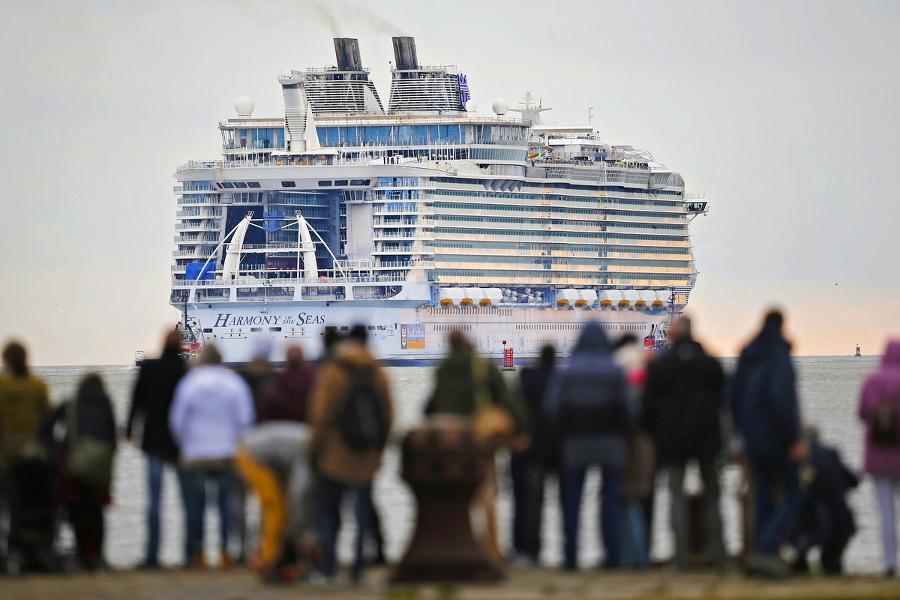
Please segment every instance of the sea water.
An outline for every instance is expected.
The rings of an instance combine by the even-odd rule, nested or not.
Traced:
[[[850,468],[860,470],[862,457],[862,427],[855,413],[862,379],[878,366],[878,357],[800,357],[796,361],[804,423],[818,426],[823,441],[838,448]],[[112,505],[107,510],[106,558],[115,567],[132,567],[143,559],[145,539],[146,481],[143,455],[135,446],[122,442],[116,458]],[[387,450],[375,484],[375,501],[381,516],[389,559],[399,559],[414,528],[414,499],[399,475],[399,454],[396,445]],[[81,376],[94,371],[103,377],[123,433],[137,368],[129,366],[97,367],[42,367],[34,371],[47,382],[54,403],[72,397]],[[871,482],[866,477],[849,498],[856,517],[858,531],[844,556],[848,571],[860,573],[879,572],[882,568],[879,526]],[[430,367],[394,367],[386,369],[395,398],[396,434],[401,434],[420,421],[422,408],[432,390],[434,369]],[[162,563],[180,564],[183,554],[183,515],[176,481],[170,472],[164,480]],[[602,559],[597,524],[599,476],[591,473],[584,493],[580,559],[584,565],[595,565]],[[726,543],[733,552],[740,548],[741,530],[738,497],[742,476],[735,466],[727,466],[722,475]],[[550,477],[546,492],[542,558],[548,565],[561,563],[561,527],[556,480]],[[654,528],[654,559],[668,558],[672,550],[664,476],[658,476]],[[509,544],[511,496],[504,455],[500,457],[500,513],[501,538]],[[217,555],[216,510],[209,510],[207,520],[207,552],[211,558]],[[341,556],[348,561],[353,530],[350,510],[345,510],[348,523],[341,535]],[[258,508],[251,499],[248,510],[251,534],[258,529]],[[699,486],[699,477],[688,478],[688,486]],[[725,359],[726,371],[734,368],[735,360]],[[513,383],[517,374],[505,373]]]

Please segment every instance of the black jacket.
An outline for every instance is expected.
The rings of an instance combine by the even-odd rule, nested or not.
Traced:
[[[69,409],[73,402],[75,406],[75,423],[78,438],[89,437],[109,443],[115,452],[117,444],[117,431],[111,401],[103,391],[98,389],[80,390],[75,399],[64,402],[55,407],[41,426],[39,436],[46,446],[53,453],[57,467],[55,494],[57,502],[92,502],[109,503],[109,490],[93,490],[71,480],[67,476],[65,467],[69,454],[71,432],[69,428]]]
[[[734,377],[731,383],[731,408],[736,426],[742,437],[747,455],[752,459],[786,460],[790,447],[801,438],[801,427],[799,406],[793,367],[790,356],[790,346],[777,329],[764,328],[760,335],[742,351]]]
[[[547,386],[554,372],[552,367],[542,366],[538,368],[527,367],[521,371],[521,394],[528,412],[527,416],[528,428],[532,439],[529,448],[523,453],[523,457],[545,464],[556,464],[556,453],[553,434],[543,417],[544,409],[544,399]]]
[[[859,484],[859,478],[846,467],[836,449],[813,442],[810,446],[810,454],[808,462],[814,475],[806,491],[806,497],[796,520],[794,537],[801,547],[827,544],[831,541],[839,540],[846,541],[856,533],[856,526],[852,511],[846,500],[847,493]]]
[[[645,429],[650,432],[656,442],[658,459],[660,463],[715,456],[722,449],[721,428],[721,417],[723,402],[724,373],[718,361],[706,354],[701,345],[689,339],[676,342],[664,355],[649,365],[647,382],[645,387],[642,419]]]
[[[131,438],[136,420],[143,420],[143,431],[140,448],[148,454],[172,462],[177,460],[179,451],[169,429],[169,413],[175,388],[179,381],[186,371],[185,364],[177,349],[166,349],[160,359],[146,360],[142,363],[139,375],[134,388],[132,402],[127,424],[126,436]]]

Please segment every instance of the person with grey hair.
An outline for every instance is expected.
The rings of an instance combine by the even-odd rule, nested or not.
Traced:
[[[183,496],[186,514],[187,546],[190,559],[194,566],[204,566],[202,541],[203,537],[207,485],[213,485],[217,488],[220,519],[221,565],[228,568],[233,561],[228,551],[229,536],[233,521],[232,497],[235,479],[232,463],[242,433],[253,424],[255,414],[251,389],[242,378],[222,364],[221,356],[214,346],[207,346],[200,355],[199,364],[180,381],[176,389],[169,417],[169,425],[173,435],[181,450],[180,462],[184,471],[183,484]]]

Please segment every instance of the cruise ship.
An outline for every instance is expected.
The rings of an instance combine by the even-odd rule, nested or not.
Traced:
[[[563,355],[574,347],[583,321],[599,320],[612,338],[628,333],[651,341],[667,318],[685,307],[697,276],[689,229],[690,220],[708,210],[704,199],[686,196],[683,178],[637,145],[608,145],[591,126],[545,124],[546,108],[528,94],[518,109],[499,98],[492,103],[492,116],[478,116],[465,74],[455,66],[420,65],[414,38],[394,36],[389,97],[385,103],[362,64],[357,39],[335,38],[336,66],[291,71],[278,77],[284,100],[284,115],[253,117],[254,101],[244,96],[235,103],[236,116],[218,124],[223,146],[220,159],[188,161],[175,172],[178,211],[170,303],[180,310],[189,352],[214,343],[228,363],[246,363],[263,344],[272,348],[274,361],[282,360],[287,347],[299,344],[310,359],[319,356],[327,329],[344,332],[357,323],[367,326],[373,352],[388,364],[429,364],[445,355],[448,331],[462,329],[480,352],[496,359],[514,354],[516,362],[532,359],[544,343],[554,343]]]

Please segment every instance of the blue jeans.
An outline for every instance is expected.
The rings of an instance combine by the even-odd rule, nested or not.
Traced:
[[[189,561],[203,555],[204,531],[207,487],[211,484],[215,486],[217,495],[220,526],[220,543],[221,551],[224,555],[228,549],[229,535],[234,519],[232,512],[232,501],[235,476],[230,470],[214,469],[193,466],[189,466],[184,469],[182,481],[186,523],[186,550]]]
[[[770,459],[751,459],[755,487],[756,547],[758,553],[764,555],[774,555],[779,545],[792,531],[803,499],[799,479],[799,470],[797,465],[784,460]],[[776,506],[774,502],[774,493],[776,485],[784,491],[781,502]]]
[[[182,476],[180,470],[171,463],[161,458],[147,454],[146,458],[147,462],[147,485],[148,501],[146,517],[147,525],[147,540],[144,564],[148,566],[158,566],[161,534],[161,512],[164,466],[169,465],[175,467],[179,480],[179,488],[182,483]]]
[[[336,572],[337,538],[341,523],[341,504],[346,494],[352,493],[357,523],[357,534],[355,542],[355,557],[351,576],[354,581],[358,581],[362,574],[363,560],[362,554],[364,535],[369,528],[369,513],[371,486],[355,489],[342,483],[319,476],[316,485],[316,492],[319,530],[322,555],[322,572],[327,578],[332,578]]]
[[[621,528],[621,556],[622,564],[629,567],[643,568],[649,565],[647,534],[647,527],[645,522],[644,511],[640,500],[634,499],[622,500],[620,511],[623,526]]]
[[[621,469],[603,468],[602,473],[602,486],[600,494],[601,505],[600,520],[601,535],[605,552],[605,567],[617,567],[621,565],[619,522],[620,491],[622,478]],[[561,476],[561,488],[563,513],[565,568],[572,571],[577,567],[577,550],[580,519],[580,507],[587,467],[565,468]]]

